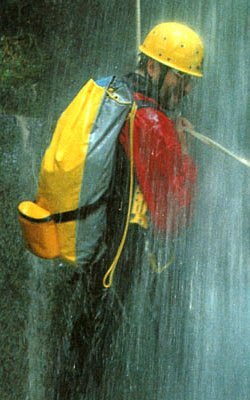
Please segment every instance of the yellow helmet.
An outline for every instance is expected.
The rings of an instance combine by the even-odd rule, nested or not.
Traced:
[[[139,48],[140,51],[151,58],[163,64],[176,69],[180,71],[197,77],[203,77],[202,69],[204,48],[203,43],[197,33],[187,26],[180,23],[172,22],[167,23],[162,23],[154,27],[149,33],[142,44]]]

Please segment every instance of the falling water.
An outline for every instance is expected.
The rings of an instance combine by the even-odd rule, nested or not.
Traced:
[[[72,294],[69,283],[71,274],[64,265],[37,259],[23,250],[14,211],[18,200],[34,196],[41,157],[50,137],[48,126],[69,101],[73,92],[78,90],[82,83],[91,76],[95,78],[113,73],[121,74],[134,67],[136,59],[135,43],[138,32],[138,15],[141,16],[140,26],[142,37],[156,24],[162,21],[175,20],[187,23],[200,33],[204,40],[206,49],[204,78],[184,105],[183,114],[191,120],[197,129],[239,155],[250,159],[249,121],[249,18],[247,0],[220,2],[213,0],[179,0],[174,2],[159,0],[143,1],[135,21],[135,2],[119,2],[120,8],[111,1],[102,1],[102,15],[98,16],[87,3],[79,21],[79,5],[66,13],[67,23],[60,21],[66,27],[64,51],[72,57],[61,56],[65,61],[63,73],[60,73],[59,53],[52,76],[51,97],[47,120],[18,117],[8,118],[8,128],[2,123],[1,139],[5,140],[1,160],[2,206],[5,235],[1,237],[1,248],[4,265],[0,282],[3,295],[3,320],[5,329],[0,341],[3,352],[5,382],[2,386],[2,399],[48,400],[54,397],[57,368],[61,361],[59,347],[67,351],[67,340],[71,327],[71,318],[75,308],[81,287]],[[248,400],[250,391],[250,244],[249,169],[227,156],[193,139],[191,149],[199,169],[199,189],[193,223],[176,243],[176,263],[159,274],[153,271],[146,258],[143,266],[136,266],[142,273],[130,292],[123,310],[123,319],[114,337],[100,390],[90,383],[87,400],[135,399],[170,400]],[[76,50],[67,38],[73,36],[75,27],[82,30],[82,46]],[[63,77],[74,67],[75,74],[71,88],[64,87]],[[56,40],[51,37],[51,46],[56,46]],[[13,272],[11,280],[6,270]],[[6,340],[9,331],[12,342]],[[63,96],[57,96],[59,87]],[[5,219],[10,214],[8,225]],[[7,141],[6,132],[10,132]]]

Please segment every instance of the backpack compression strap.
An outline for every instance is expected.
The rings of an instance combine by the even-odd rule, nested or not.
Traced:
[[[95,202],[95,203],[75,209],[75,210],[68,211],[60,213],[54,214],[51,217],[55,222],[60,224],[61,223],[67,222],[79,219],[84,219],[90,214],[99,208],[101,204],[102,204],[106,202],[106,197],[104,196]]]
[[[53,221],[58,224],[66,222],[68,222],[80,219],[84,219],[90,214],[99,208],[101,204],[105,203],[106,201],[106,197],[104,196],[98,200],[94,203],[89,205],[78,208],[74,210],[69,210],[69,211],[52,214],[42,218],[35,218],[26,214],[21,211],[21,209],[18,209],[20,215],[27,220],[31,222],[35,222],[37,224],[46,222]],[[37,203],[34,200],[33,204]]]

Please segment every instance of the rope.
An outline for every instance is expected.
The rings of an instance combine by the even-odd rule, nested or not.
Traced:
[[[204,135],[195,131],[185,128],[185,131],[193,136],[202,142],[206,144],[216,148],[226,154],[243,164],[248,167],[250,167],[250,160],[248,160],[237,155],[236,155],[232,152],[221,145],[215,141]]]
[[[134,102],[129,117],[130,122],[129,129],[130,138],[129,136],[130,150],[130,176],[129,199],[128,209],[125,226],[122,238],[116,254],[114,259],[111,265],[104,276],[103,281],[103,286],[106,288],[110,288],[113,282],[113,277],[116,267],[121,255],[126,239],[128,231],[130,216],[131,212],[133,195],[134,177],[134,169],[133,146],[133,140],[134,120],[137,107]]]
[[[154,272],[160,274],[165,270],[167,269],[174,263],[175,259],[175,254],[173,253],[165,265],[159,265],[156,258],[156,255],[152,253],[151,252],[148,256],[150,266]]]
[[[136,0],[136,52],[138,52],[138,49],[141,43],[141,5],[140,0]]]

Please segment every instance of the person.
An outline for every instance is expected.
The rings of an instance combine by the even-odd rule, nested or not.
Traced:
[[[140,58],[136,71],[128,74],[122,78],[130,88],[138,108],[135,116],[134,127],[134,165],[136,185],[129,229],[124,249],[116,270],[113,290],[105,290],[102,285],[102,277],[113,257],[119,243],[126,215],[128,203],[129,169],[129,122],[125,123],[119,137],[116,166],[108,210],[108,227],[106,238],[108,251],[102,261],[90,266],[82,275],[72,280],[72,284],[80,280],[85,292],[86,301],[73,325],[65,361],[61,362],[62,371],[58,376],[56,399],[67,399],[74,398],[74,390],[86,392],[91,371],[96,384],[100,384],[111,339],[119,324],[123,314],[123,306],[135,279],[140,279],[146,252],[153,254],[160,240],[165,244],[174,240],[191,221],[193,205],[196,191],[197,167],[189,154],[188,139],[184,129],[193,127],[189,121],[181,116],[174,121],[167,115],[179,108],[184,97],[191,92],[196,79],[202,78],[203,54],[203,43],[199,36],[188,26],[174,22],[166,22],[155,26],[148,34],[140,47]],[[163,264],[169,265],[163,250]],[[159,267],[157,259],[156,267]]]
[[[202,76],[203,45],[201,39],[189,27],[176,23],[163,23],[154,28],[148,35],[140,48],[142,53],[137,71],[127,76],[127,81],[134,94],[135,101],[152,103],[147,107],[138,109],[135,120],[134,145],[134,155],[135,169],[138,182],[147,203],[154,226],[161,231],[178,231],[188,223],[184,210],[189,214],[194,192],[196,177],[196,168],[188,152],[187,138],[184,129],[193,127],[186,118],[180,117],[174,122],[166,115],[170,111],[174,111],[181,104],[183,97],[190,93],[195,79]],[[120,137],[121,142],[128,154],[128,131],[126,125]]]

